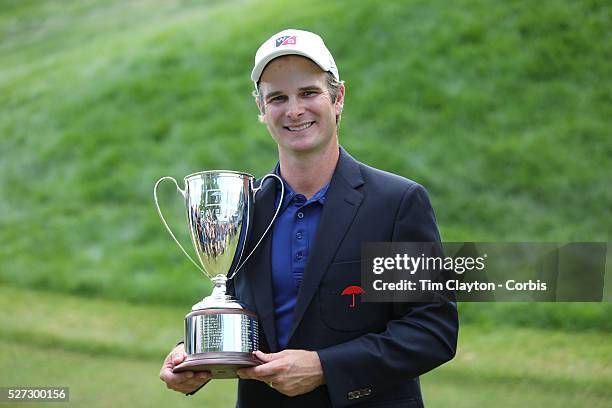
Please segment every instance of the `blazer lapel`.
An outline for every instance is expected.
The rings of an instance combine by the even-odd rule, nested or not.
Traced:
[[[275,324],[271,270],[271,238],[272,231],[270,230],[265,238],[257,249],[249,263],[249,267],[245,272],[250,275],[247,280],[251,285],[252,292],[257,310],[258,317],[264,330],[271,352],[276,352],[278,348]],[[277,182],[267,181],[262,189],[255,196],[253,224],[253,229],[250,239],[251,244],[249,250],[256,244],[266,229],[274,214]]]
[[[293,322],[289,337],[289,342],[319,286],[320,281],[334,258],[338,248],[352,222],[363,199],[363,195],[354,188],[364,184],[357,162],[341,148],[339,160],[330,183],[320,220],[313,249],[309,256],[302,284],[299,291],[294,314]]]

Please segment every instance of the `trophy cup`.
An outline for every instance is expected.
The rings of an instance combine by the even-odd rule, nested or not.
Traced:
[[[185,187],[181,189],[174,177],[161,177],[154,186],[154,197],[157,210],[162,222],[174,241],[195,266],[214,283],[212,294],[194,305],[191,312],[186,315],[184,345],[187,356],[185,361],[175,367],[173,372],[192,371],[210,371],[213,378],[236,378],[236,369],[261,364],[252,353],[258,349],[258,320],[256,314],[245,309],[237,300],[226,294],[226,281],[233,278],[254,252],[268,232],[277,216],[284,196],[284,185],[279,176],[272,174],[264,175],[258,188],[253,188],[254,178],[250,174],[232,171],[215,170],[195,173],[184,177]],[[177,239],[165,220],[158,202],[157,188],[165,180],[171,180],[185,200],[189,230],[199,264],[190,256]],[[281,197],[273,218],[256,244],[248,255],[243,255],[252,223],[253,211],[253,199],[267,178],[275,178],[281,183]]]

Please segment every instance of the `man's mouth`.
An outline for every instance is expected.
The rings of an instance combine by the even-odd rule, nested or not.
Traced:
[[[299,131],[304,130],[312,126],[315,122],[314,121],[312,122],[308,122],[298,126],[285,126],[285,130],[286,129],[290,131]]]

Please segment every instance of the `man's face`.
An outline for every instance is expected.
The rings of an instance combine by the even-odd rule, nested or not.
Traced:
[[[344,89],[342,85],[337,98],[334,104],[328,91],[326,74],[315,63],[308,59],[300,56],[289,55],[274,59],[268,64],[263,72],[260,80],[259,91],[263,98],[263,106],[258,103],[264,121],[282,153],[297,154],[315,152],[336,146],[336,115],[340,114],[343,105]]]

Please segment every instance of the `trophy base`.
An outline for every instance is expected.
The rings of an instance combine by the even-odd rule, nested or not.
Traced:
[[[198,372],[203,371],[210,371],[213,379],[223,379],[238,378],[236,371],[238,368],[250,367],[262,364],[252,353],[238,352],[207,352],[187,356],[184,362],[174,367],[173,372],[178,373],[188,371]]]

